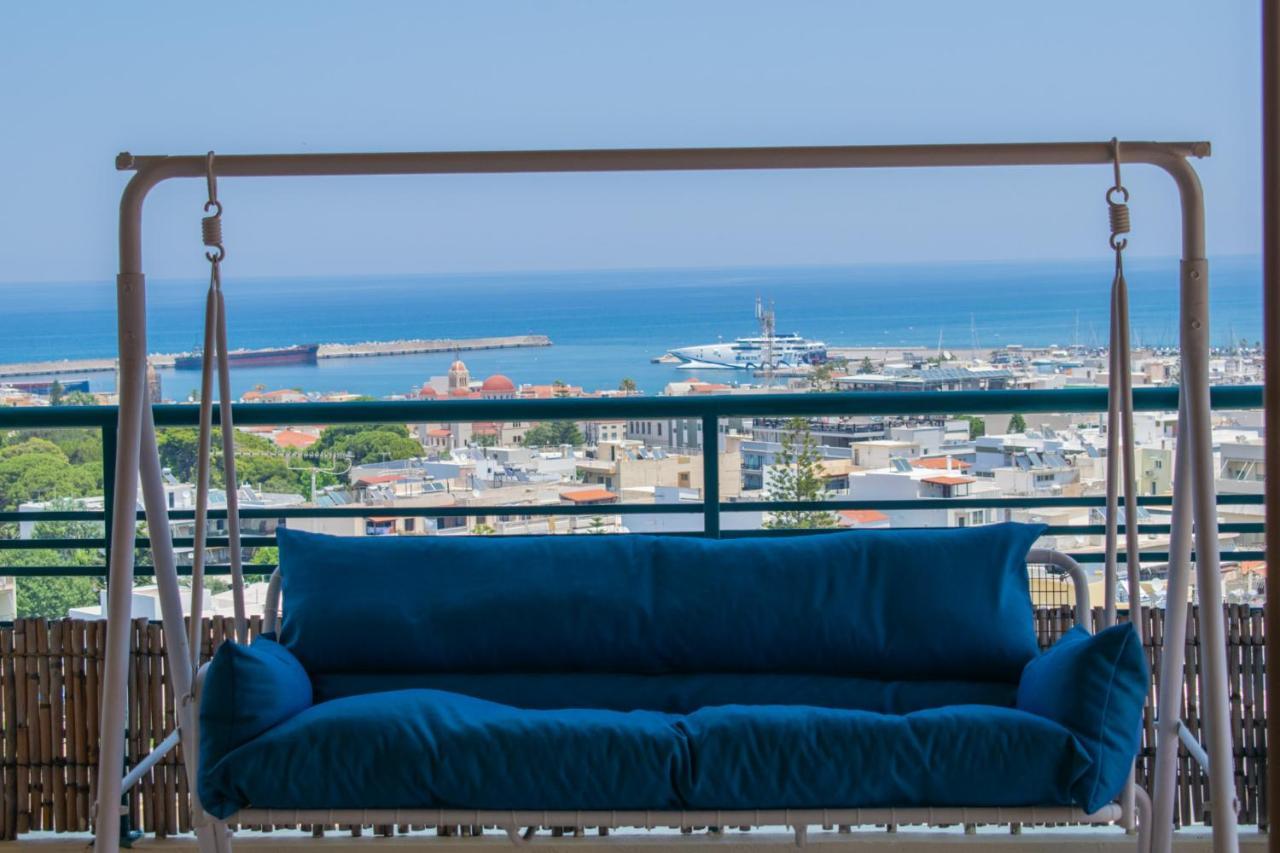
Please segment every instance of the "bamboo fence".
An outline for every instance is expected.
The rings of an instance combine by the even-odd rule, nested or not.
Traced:
[[[91,827],[96,778],[100,691],[105,629],[102,621],[25,619],[0,629],[0,723],[0,839],[13,839],[30,832],[87,832]],[[1236,786],[1243,823],[1267,827],[1263,632],[1262,611],[1243,605],[1227,605],[1228,658]],[[174,704],[165,680],[164,635],[161,625],[135,619],[131,632],[129,719],[125,757],[132,766],[174,729]],[[126,797],[132,827],[159,837],[192,831],[190,802],[180,746],[162,759]],[[1148,703],[1136,776],[1139,783],[1148,787],[1154,760],[1154,706],[1163,642],[1164,610],[1144,608],[1146,652],[1153,673],[1152,698]],[[1207,781],[1185,749],[1180,752],[1175,818],[1181,826],[1206,820]],[[1186,685],[1181,713],[1192,733],[1200,735],[1200,652],[1198,611],[1193,605],[1190,612],[1186,650]],[[1042,647],[1049,645],[1075,622],[1070,607],[1038,608],[1035,623]],[[230,618],[214,617],[203,621],[201,658],[206,659],[234,632]],[[378,834],[390,834],[394,827],[372,827]],[[256,635],[262,622],[254,617],[250,631]],[[322,833],[323,827],[284,827]],[[362,827],[341,827],[358,835]]]

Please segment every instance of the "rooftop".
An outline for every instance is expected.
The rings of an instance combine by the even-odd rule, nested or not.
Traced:
[[[605,489],[597,488],[589,488],[576,490],[560,492],[560,498],[578,504],[586,503],[611,502],[617,501],[618,495]]]
[[[950,486],[969,484],[976,482],[976,478],[965,476],[936,476],[923,478],[923,482],[939,485]]]

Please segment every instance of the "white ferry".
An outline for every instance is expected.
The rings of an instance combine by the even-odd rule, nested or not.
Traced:
[[[738,338],[730,342],[724,342],[671,349],[668,354],[679,360],[679,369],[740,369],[757,370],[767,368],[790,368],[821,363],[827,360],[826,344],[820,341],[812,341],[795,334],[775,334],[774,329],[774,313],[772,307],[765,309],[760,299],[756,300],[756,315],[761,324],[761,335]]]

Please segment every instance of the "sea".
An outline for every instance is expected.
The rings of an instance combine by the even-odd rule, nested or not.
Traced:
[[[226,278],[230,347],[258,348],[307,343],[539,334],[550,336],[552,347],[466,352],[461,355],[475,379],[502,372],[518,384],[548,384],[558,380],[590,390],[615,388],[628,377],[645,393],[659,393],[667,383],[692,378],[724,382],[752,382],[742,371],[689,371],[651,361],[669,349],[756,334],[755,301],[758,296],[775,307],[778,332],[792,332],[836,346],[902,348],[921,351],[985,349],[1008,345],[1106,345],[1112,262],[1105,258],[1094,261],[942,263],[347,276],[319,278]],[[114,356],[116,347],[114,283],[104,282],[0,284],[0,363]],[[257,386],[387,396],[411,393],[431,377],[444,374],[454,355],[443,354],[321,360],[318,364],[233,368],[233,392],[238,395]],[[1261,338],[1261,265],[1257,257],[1228,257],[1211,263],[1211,337],[1215,347]],[[1177,343],[1178,260],[1146,258],[1127,261],[1134,345],[1172,347]],[[149,352],[188,352],[200,342],[206,281],[148,280]],[[200,384],[198,372],[162,370],[164,397],[183,400]],[[96,392],[114,389],[112,372],[61,378],[88,379]]]

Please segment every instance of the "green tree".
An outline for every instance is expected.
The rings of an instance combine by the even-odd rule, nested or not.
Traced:
[[[64,618],[70,608],[97,603],[102,583],[99,577],[38,577],[18,577],[16,583],[17,612],[20,617]],[[102,564],[102,551],[92,548],[0,550],[0,574],[4,574],[4,567],[96,567]],[[102,538],[102,524],[93,522],[46,522],[36,523],[32,535],[32,540],[51,539]],[[54,509],[70,509],[74,506],[68,501],[54,503]]]
[[[590,519],[587,534],[605,534],[605,522],[602,516],[594,516]]]
[[[582,445],[585,440],[576,423],[571,421],[549,421],[535,425],[526,432],[524,439],[525,446],[534,447],[547,447],[568,444],[576,447]]]
[[[789,419],[781,439],[781,447],[771,468],[770,484],[767,490],[768,499],[772,501],[816,501],[826,499],[827,493],[821,474],[820,457],[807,420],[799,416]],[[838,519],[832,512],[784,510],[772,513],[763,526],[773,529],[821,529],[835,527]]]
[[[98,430],[89,428],[40,428],[38,429],[16,430],[0,437],[0,447],[10,447],[34,438],[42,439],[56,445],[73,465],[92,464],[100,467],[102,458],[101,436]]]
[[[321,434],[319,440],[307,450],[313,453],[337,453],[348,454],[353,465],[417,457],[423,455],[423,447],[417,440],[411,437],[406,426],[399,424],[351,424],[327,427]]]
[[[0,508],[12,510],[27,501],[43,501],[89,495],[101,489],[101,466],[74,465],[62,449],[52,442],[41,438],[29,438],[23,441],[0,448]]]
[[[473,527],[471,532],[473,535],[488,536],[495,535],[497,531],[489,525],[484,523],[478,523]]]
[[[287,454],[269,439],[251,434],[236,432],[236,455],[237,481],[243,485],[251,485],[264,491],[301,494],[310,497],[310,472],[291,469]],[[211,479],[216,486],[226,485],[222,471],[221,447],[214,455]]]
[[[618,386],[618,390],[628,395],[636,393],[637,387],[635,380],[629,377],[627,377],[622,379]]]
[[[99,602],[99,592],[102,587],[99,579],[90,577],[21,577],[16,580],[16,613],[21,617],[40,617],[48,619],[65,618],[71,608],[92,605]]]
[[[61,405],[72,406],[96,405],[98,401],[93,395],[87,392],[77,390],[66,394]]]
[[[482,434],[473,436],[473,445],[480,447],[493,447],[498,445],[498,437],[494,434]]]
[[[813,390],[821,392],[836,391],[835,377],[846,372],[848,366],[846,361],[831,359],[815,365],[810,375],[810,382]]]
[[[986,424],[984,418],[977,416],[964,416],[963,419],[967,421],[969,425],[969,436],[971,440],[985,435]]]
[[[875,366],[869,356],[864,356],[858,368],[857,373],[865,375],[875,373],[876,369]]]
[[[1022,433],[1026,431],[1027,425],[1025,419],[1021,413],[1014,413],[1010,419],[1006,431],[1009,433]]]
[[[198,460],[198,430],[194,428],[166,428],[157,431],[157,444],[162,467],[169,469],[175,478],[184,482],[195,482]],[[212,444],[219,446],[220,453],[220,437],[214,434]]]
[[[57,406],[62,404],[64,392],[64,388],[60,381],[56,379],[51,384],[49,390],[49,401],[51,406]]]
[[[273,443],[270,439],[236,430],[234,438],[238,482],[268,491],[310,495],[310,471],[291,470],[287,453]],[[173,428],[158,431],[157,442],[162,466],[169,469],[178,480],[192,484],[197,478],[199,454],[198,449],[198,430],[194,428]],[[212,436],[210,480],[212,486],[220,488],[225,486],[225,477],[223,468],[221,435],[216,433]]]

